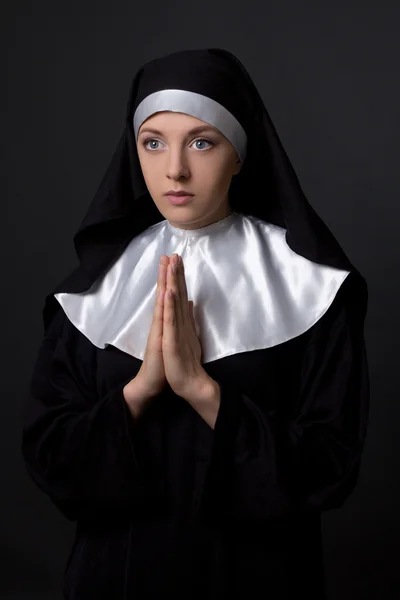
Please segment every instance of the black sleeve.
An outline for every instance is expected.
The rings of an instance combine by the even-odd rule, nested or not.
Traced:
[[[366,307],[358,302],[350,275],[327,312],[311,330],[303,356],[301,375],[301,388],[290,415],[283,419],[274,411],[262,411],[258,405],[228,382],[220,382],[221,401],[214,429],[209,460],[197,507],[210,513],[245,518],[270,519],[305,510],[326,510],[340,507],[353,490],[358,478],[369,415],[369,378],[363,331]]]
[[[121,382],[104,397],[98,397],[95,386],[96,352],[92,344],[76,331],[63,312],[59,310],[45,335],[38,352],[30,385],[30,393],[24,404],[22,432],[22,453],[28,473],[36,484],[69,520],[91,520],[122,517],[125,510],[131,512],[144,505],[149,505],[158,494],[157,482],[147,473],[145,478],[140,471],[134,445],[136,423],[132,417],[123,396],[123,387],[128,381]]]

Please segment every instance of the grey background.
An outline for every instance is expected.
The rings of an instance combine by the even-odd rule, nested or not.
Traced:
[[[329,600],[399,598],[399,448],[398,424],[400,413],[398,388],[399,290],[399,117],[400,95],[398,70],[400,2],[277,0],[270,2],[124,2],[116,0],[112,2],[3,2],[1,19],[2,68],[1,121],[1,264],[2,394],[0,406],[0,426],[2,479],[0,537],[0,599],[61,599],[61,577],[74,535],[74,524],[67,521],[27,477],[20,452],[21,409],[42,335],[41,312],[45,295],[78,264],[71,241],[108,165],[122,131],[130,81],[143,62],[178,49],[217,46],[235,52],[253,77],[308,197],[369,283],[370,297],[366,331],[370,368],[372,401],[369,433],[359,485],[342,509],[324,514],[324,538]]]

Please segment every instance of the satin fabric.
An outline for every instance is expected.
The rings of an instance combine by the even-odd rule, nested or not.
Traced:
[[[201,343],[203,364],[238,353],[272,347],[302,334],[320,319],[328,309],[349,271],[315,263],[295,253],[286,242],[285,229],[265,222],[255,217],[233,212],[223,219],[200,229],[186,230],[175,227],[165,220],[150,227],[134,238],[121,255],[101,278],[96,281],[86,293],[60,293],[54,294],[69,319],[99,349],[111,345],[143,361],[154,311],[159,259],[162,254],[171,255],[176,252],[183,257],[188,298],[194,301],[194,314],[197,333]]]
[[[357,483],[368,421],[369,385],[363,333],[363,320],[354,291],[358,285],[351,274],[344,282],[326,313],[305,333],[272,348],[232,355],[205,365],[208,374],[218,382],[222,398],[213,431],[187,402],[166,388],[138,420],[133,421],[123,396],[123,386],[138,373],[141,361],[110,345],[102,350],[91,343],[60,310],[47,331],[35,363],[29,395],[24,412],[22,449],[28,472],[38,487],[50,498],[66,518],[77,522],[76,536],[65,570],[63,588],[65,600],[146,600],[165,597],[220,600],[238,597],[289,600],[302,596],[310,600],[325,600],[325,591],[321,529],[321,512],[342,506]]]

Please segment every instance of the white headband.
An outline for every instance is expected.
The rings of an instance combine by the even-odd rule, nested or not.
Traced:
[[[146,97],[138,106],[135,112],[133,120],[133,125],[136,141],[141,124],[149,117],[156,112],[165,111],[181,112],[197,118],[217,128],[231,143],[235,149],[242,163],[246,157],[247,139],[246,132],[234,116],[223,106],[214,100],[204,95],[189,91],[174,89],[168,89],[155,92]]]

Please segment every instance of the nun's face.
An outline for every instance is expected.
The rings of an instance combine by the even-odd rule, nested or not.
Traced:
[[[206,226],[223,218],[231,212],[228,196],[232,176],[239,172],[241,166],[235,149],[219,130],[196,118],[186,114],[165,111],[154,114],[145,121],[140,128],[137,143],[137,150],[145,182],[151,196],[159,211],[173,226],[184,229],[195,229]],[[173,204],[166,194],[170,190],[184,190],[193,195],[186,204]],[[191,132],[191,129],[205,127],[204,131]]]

